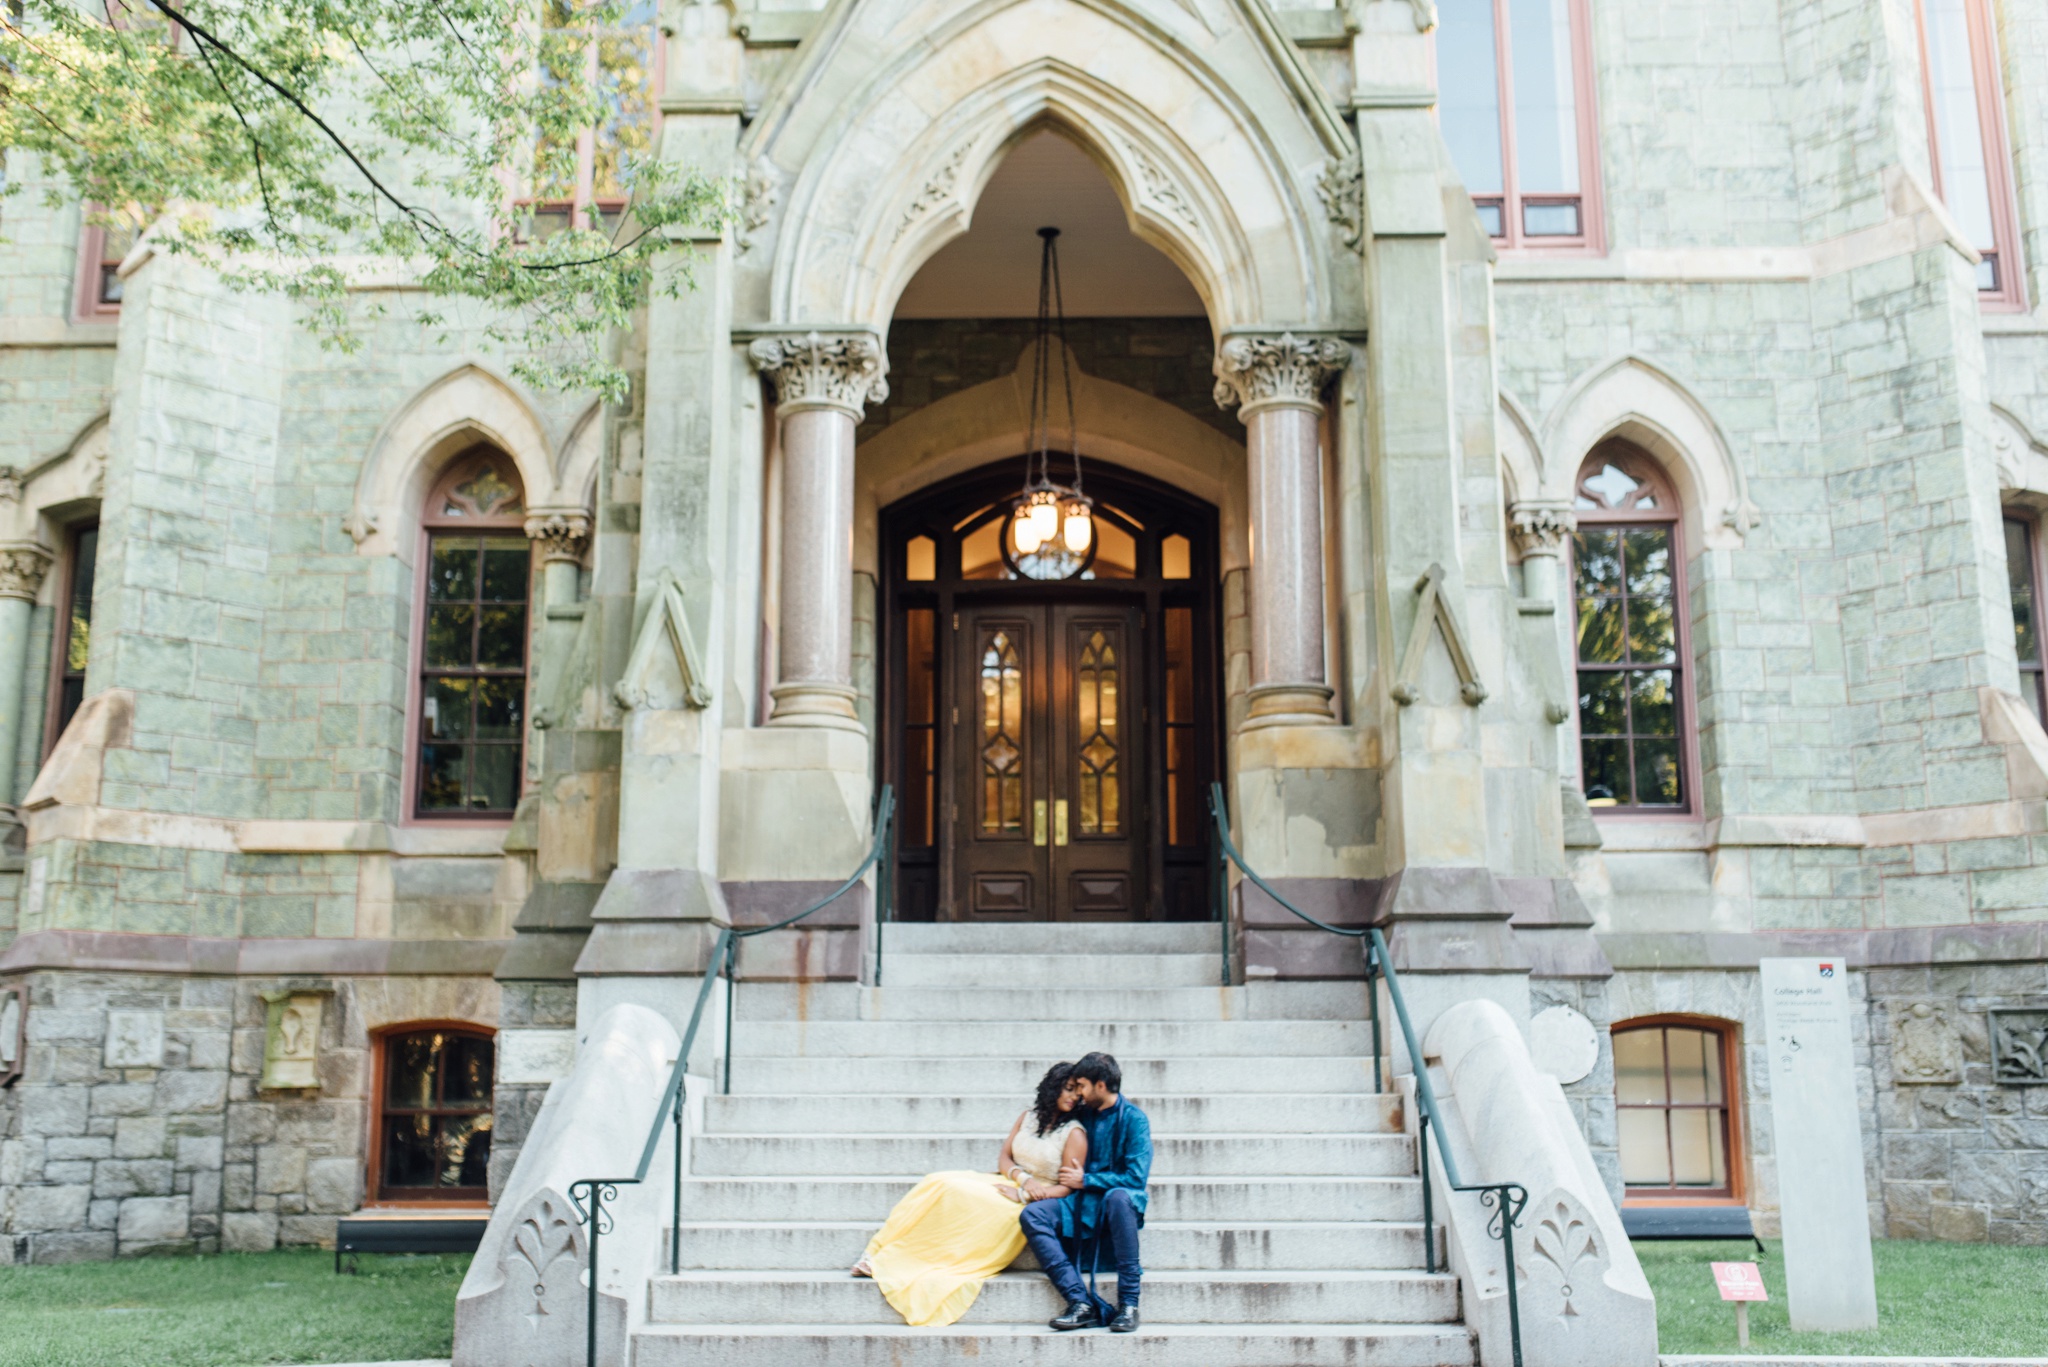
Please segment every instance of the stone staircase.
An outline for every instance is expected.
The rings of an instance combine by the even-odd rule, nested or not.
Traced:
[[[704,1133],[694,1140],[683,1194],[682,1271],[656,1277],[632,1361],[639,1367],[716,1363],[724,1367],[937,1367],[969,1360],[1022,1365],[1114,1360],[1158,1367],[1449,1367],[1477,1361],[1452,1275],[1425,1273],[1420,1183],[1394,1095],[1375,1096],[1362,988],[1354,984],[1269,984],[1222,988],[1214,926],[890,926],[884,987],[743,983],[736,1002],[732,1096],[708,1098]],[[1151,1115],[1155,1142],[1141,1335],[1052,1334],[1044,1324],[1062,1305],[1027,1253],[984,1288],[966,1318],[945,1329],[908,1329],[871,1284],[846,1272],[895,1201],[929,1170],[993,1168],[998,1144],[1046,1065],[1093,1049],[1112,1051],[1124,1067],[1125,1092]]]

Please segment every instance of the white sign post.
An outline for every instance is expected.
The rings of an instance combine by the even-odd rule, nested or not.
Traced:
[[[1760,965],[1789,1319],[1795,1331],[1841,1331],[1871,1328],[1877,1323],[1863,1150],[1851,1044],[1846,964],[1842,960],[1765,958]]]

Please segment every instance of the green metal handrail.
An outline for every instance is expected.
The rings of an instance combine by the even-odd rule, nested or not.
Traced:
[[[1479,1191],[1482,1205],[1492,1211],[1487,1234],[1501,1239],[1506,1260],[1506,1278],[1514,1366],[1521,1367],[1522,1356],[1512,1232],[1528,1199],[1525,1187],[1513,1182],[1466,1184],[1461,1181],[1454,1158],[1442,1136],[1441,1111],[1384,936],[1377,926],[1350,928],[1331,925],[1299,909],[1247,865],[1231,837],[1223,786],[1213,782],[1209,799],[1225,873],[1233,863],[1246,879],[1295,917],[1323,931],[1362,941],[1373,1034],[1375,1092],[1381,1091],[1381,1043],[1377,982],[1384,980],[1410,1059],[1416,1086],[1418,1117],[1418,1164],[1423,1187],[1426,1270],[1436,1272],[1432,1190],[1428,1160],[1429,1128],[1434,1121],[1438,1127],[1437,1153],[1450,1189],[1461,1192]]]
[[[728,925],[720,928],[705,966],[706,970],[675,1061],[633,1177],[583,1179],[571,1184],[568,1193],[580,1224],[590,1226],[589,1244],[586,1364],[597,1367],[598,1238],[611,1227],[604,1203],[617,1200],[617,1187],[643,1183],[658,1149],[664,1122],[672,1126],[674,1138],[671,1225],[670,1274],[679,1272],[683,1135],[687,1065],[714,982],[722,977],[729,983],[726,998],[726,1037],[722,1094],[730,1093],[732,1041],[732,1003],[738,941],[788,927],[830,905],[855,887],[884,857],[894,817],[893,787],[885,783],[879,790],[871,848],[858,869],[828,895],[798,913],[771,924],[741,929]],[[878,885],[878,900],[886,902],[889,893],[886,863]],[[588,1197],[588,1207],[578,1195],[579,1190]]]

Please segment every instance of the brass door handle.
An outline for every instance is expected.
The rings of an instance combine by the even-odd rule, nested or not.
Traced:
[[[1054,844],[1063,847],[1069,843],[1069,818],[1068,801],[1063,799],[1055,802],[1054,831]]]
[[[1034,801],[1033,826],[1033,845],[1044,846],[1047,842],[1047,802],[1043,799]],[[1062,810],[1062,820],[1064,817],[1064,810]]]

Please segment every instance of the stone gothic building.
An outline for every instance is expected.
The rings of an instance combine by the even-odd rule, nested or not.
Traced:
[[[287,309],[25,194],[8,201],[0,343],[0,795],[15,812],[0,871],[0,1262],[323,1243],[361,1207],[479,1208],[508,1184],[545,1095],[608,1008],[634,1003],[683,1028],[720,926],[764,925],[818,900],[863,862],[882,785],[896,800],[879,878],[742,952],[733,1033],[706,1028],[700,1075],[735,1074],[696,1123],[691,1179],[843,1171],[775,1165],[778,1094],[888,1093],[866,1064],[989,1055],[985,1074],[940,1071],[942,1096],[1006,1095],[962,1131],[986,1148],[1034,1074],[981,1040],[991,1017],[1037,1065],[1107,1042],[1134,1065],[1133,1095],[1322,1092],[1310,1054],[1363,1058],[1359,952],[1220,867],[1208,793],[1219,784],[1242,856],[1286,900],[1341,927],[1382,926],[1419,1028],[1476,999],[1528,1029],[1614,1205],[1778,1211],[1758,960],[1818,955],[1847,965],[1871,1231],[1889,1237],[2048,1242],[2048,762],[2041,613],[2048,444],[2048,11],[2011,0],[1350,0],[835,0],[819,9],[660,2],[592,41],[631,50],[663,156],[734,178],[736,215],[721,235],[673,243],[695,281],[617,341],[635,380],[627,403],[522,388],[474,322],[437,337],[385,320],[355,356],[321,351]],[[1093,498],[1086,546],[1032,539],[1012,515],[1045,427],[1053,479]],[[1041,227],[1059,227],[1064,337],[1036,344]],[[1331,1031],[1327,1048],[1248,1045],[1262,1019]],[[1269,1057],[1259,1068],[1174,1077],[1176,1059]],[[909,1125],[853,1106],[805,1134]],[[1301,1102],[1301,1132],[1370,1130]],[[759,1267],[842,1269],[859,1241],[818,1255]],[[923,1171],[921,1148],[872,1159],[875,1176]],[[878,1221],[881,1195],[807,1218]],[[1069,984],[1113,995],[1065,1015]]]

